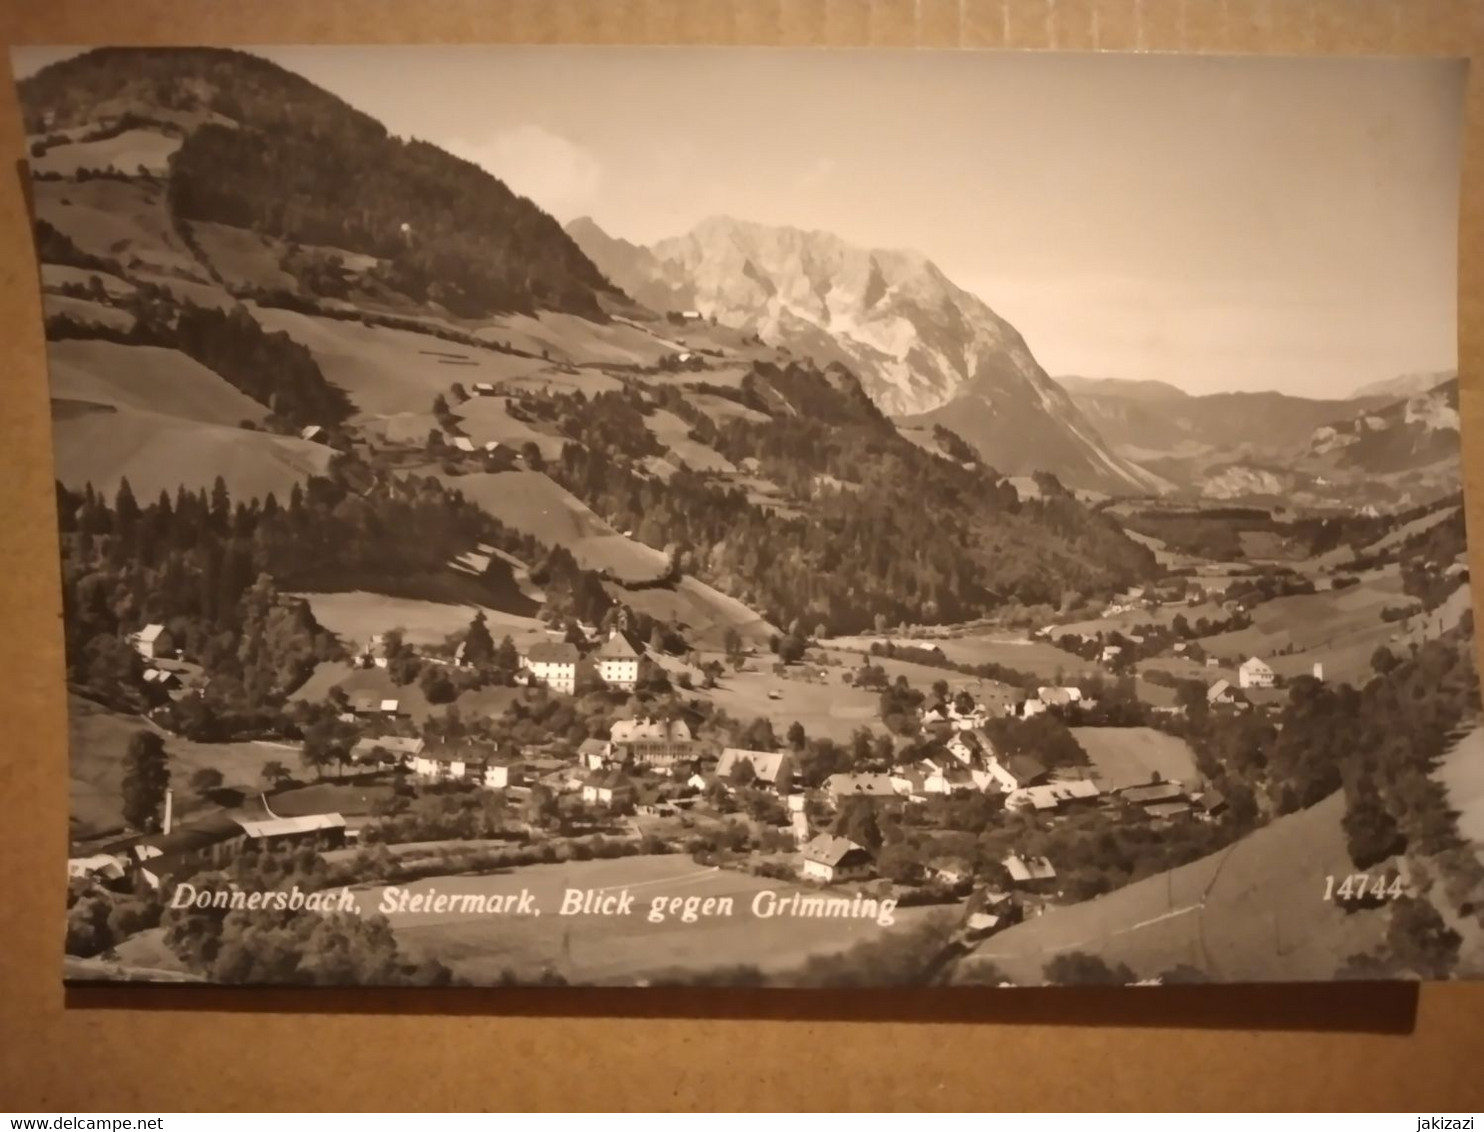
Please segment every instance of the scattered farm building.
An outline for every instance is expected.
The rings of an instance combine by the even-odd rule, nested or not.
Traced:
[[[804,878],[828,884],[870,876],[872,858],[865,848],[847,838],[821,833],[804,845],[801,851],[802,862],[801,871]]]

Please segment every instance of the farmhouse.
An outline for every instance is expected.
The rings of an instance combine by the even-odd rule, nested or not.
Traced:
[[[1084,703],[1084,696],[1079,688],[1072,686],[1052,686],[1037,688],[1037,698],[1048,707],[1056,706],[1063,707]]]
[[[565,642],[538,642],[530,646],[520,657],[521,665],[536,679],[545,683],[555,691],[571,694],[575,690],[576,668],[581,656],[575,646]]]
[[[151,667],[144,672],[142,678],[145,683],[164,690],[171,690],[179,687],[181,682],[176,673],[159,668]]]
[[[1147,806],[1144,811],[1149,817],[1155,820],[1167,820],[1191,814],[1191,805],[1186,802],[1169,802],[1155,804]]]
[[[595,738],[585,739],[579,746],[577,752],[580,765],[590,770],[599,770],[606,766],[611,759],[611,747],[608,741]]]
[[[988,736],[973,730],[957,733],[945,746],[950,754],[960,762],[971,767],[982,767],[986,761],[995,757],[994,747]]]
[[[169,655],[168,636],[163,625],[151,623],[147,625],[137,632],[130,635],[128,639],[131,646],[145,659],[155,659]]]
[[[681,312],[681,318],[688,320],[699,320],[702,318],[701,311],[690,309]]]
[[[492,383],[484,382],[479,382],[473,384],[470,388],[474,396],[494,396],[496,391],[495,387]]]
[[[1203,792],[1196,798],[1196,802],[1204,816],[1210,818],[1218,817],[1227,811],[1228,807],[1227,801],[1221,793],[1213,789]]]
[[[957,885],[973,878],[973,869],[964,859],[956,857],[936,858],[928,864],[927,872],[932,879],[943,884]]]
[[[1008,873],[1013,884],[1020,887],[1029,887],[1041,885],[1055,880],[1056,872],[1050,861],[1043,856],[1030,856],[1022,857],[1011,853],[1002,862]]]
[[[621,809],[633,805],[637,792],[634,782],[618,769],[591,772],[583,781],[581,795],[584,802]]]
[[[105,881],[115,881],[123,879],[125,875],[126,859],[112,854],[100,853],[88,857],[68,859],[68,878],[92,877]]]
[[[823,785],[827,797],[836,803],[845,798],[852,797],[867,797],[879,799],[895,798],[897,794],[890,776],[883,774],[852,774],[838,773],[828,776]]]
[[[1275,681],[1275,674],[1271,667],[1259,658],[1253,657],[1243,663],[1238,669],[1238,680],[1241,688],[1272,688]]]
[[[696,756],[697,746],[690,728],[682,719],[662,720],[647,717],[638,719],[616,721],[610,729],[611,755],[640,765],[670,767],[681,761]]]
[[[791,758],[785,753],[774,753],[738,748],[726,748],[718,761],[715,772],[715,778],[728,785],[741,764],[750,764],[753,772],[753,785],[762,788],[770,788],[782,795],[791,790],[793,771]]]
[[[451,445],[456,451],[468,453],[474,453],[478,449],[472,439],[466,436],[457,436],[452,438]]]
[[[1210,687],[1207,693],[1207,703],[1213,705],[1230,705],[1236,702],[1234,693],[1229,681],[1225,679],[1220,679]]]
[[[614,627],[602,645],[593,655],[598,669],[598,674],[606,684],[631,692],[638,681],[640,659],[643,652],[642,648],[637,647],[625,632]]]
[[[520,785],[523,778],[520,764],[488,762],[484,765],[482,776],[477,774],[474,776],[479,785],[487,789],[503,789]]]
[[[966,767],[952,763],[941,766],[929,760],[924,765],[927,769],[923,785],[924,792],[928,794],[950,795],[957,792],[971,790],[976,787],[975,779]],[[854,776],[858,778],[876,777],[880,776]]]
[[[146,882],[157,888],[166,879],[225,865],[252,842],[267,848],[284,845],[312,845],[323,849],[344,845],[346,833],[345,819],[337,812],[288,818],[246,819],[218,815],[143,838],[133,846],[133,865]]]
[[[1127,788],[1119,792],[1119,798],[1137,806],[1148,807],[1179,802],[1183,804],[1186,797],[1185,789],[1178,783],[1167,782]]]
[[[1031,756],[1015,755],[1004,761],[992,756],[985,763],[984,768],[992,781],[999,789],[1007,794],[1028,787],[1044,780],[1049,774],[1047,768]]]
[[[801,871],[804,878],[828,884],[840,881],[864,878],[870,874],[871,858],[866,849],[847,838],[821,833],[804,845],[801,851],[802,862]]]
[[[304,440],[313,442],[319,440],[325,435],[325,431],[322,426],[314,425],[309,425],[301,429],[299,436]]]
[[[1055,811],[1075,802],[1095,802],[1101,795],[1101,788],[1092,780],[1069,780],[1029,786],[1009,793],[1006,798],[1006,806],[1013,809],[1032,810],[1040,812]]]
[[[255,820],[237,819],[247,840],[265,847],[288,845],[311,845],[318,848],[330,849],[342,847],[345,843],[346,825],[344,817],[338,813],[324,813],[292,817]]]
[[[414,758],[423,752],[424,742],[421,738],[396,736],[362,737],[353,746],[350,753],[351,762],[388,764],[393,765]]]
[[[482,779],[484,771],[484,760],[465,752],[421,752],[411,759],[411,772],[419,778],[434,781],[449,781],[463,779],[473,773]]]

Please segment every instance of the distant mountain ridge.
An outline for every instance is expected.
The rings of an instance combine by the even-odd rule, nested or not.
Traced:
[[[856,248],[833,234],[712,217],[683,235],[645,246],[614,238],[587,217],[570,223],[566,229],[609,280],[637,300],[662,312],[693,310],[825,363],[840,362],[858,376],[864,389],[883,411],[913,424],[944,423],[975,447],[985,461],[1008,475],[1050,470],[1072,486],[1118,492],[1157,490],[1159,480],[1110,452],[1064,391],[1046,376],[1017,330],[980,299],[959,287],[920,252]]]

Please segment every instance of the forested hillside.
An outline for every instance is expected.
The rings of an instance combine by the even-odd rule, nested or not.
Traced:
[[[602,318],[599,296],[623,299],[550,216],[482,169],[422,141],[392,137],[380,123],[298,76],[249,53],[222,49],[106,48],[54,64],[19,85],[28,131],[36,135],[126,114],[185,135],[171,165],[170,195],[173,214],[185,220],[217,222],[300,243],[323,245],[378,258],[375,278],[388,288],[416,301],[434,301],[461,317],[549,308]]]
[[[643,419],[655,406],[640,392],[558,400],[554,410],[564,432],[577,441],[549,473],[577,496],[651,545],[676,547],[685,567],[785,624],[796,619],[840,633],[868,628],[877,620],[943,622],[982,616],[1013,603],[1059,605],[1068,593],[1110,592],[1155,572],[1153,554],[1062,491],[1025,503],[992,468],[966,468],[928,453],[901,437],[843,367],[758,364],[735,396],[766,419],[734,418],[719,425],[675,390],[659,390],[657,404],[689,423],[693,440],[713,447],[735,465],[749,464],[790,498],[806,502],[805,514],[794,515],[751,502],[744,491],[683,471],[663,481],[637,470],[659,450]]]

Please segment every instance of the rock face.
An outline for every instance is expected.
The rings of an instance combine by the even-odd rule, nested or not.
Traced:
[[[1157,489],[1158,479],[1110,452],[1064,391],[1047,377],[1017,330],[981,300],[956,285],[919,252],[857,248],[829,233],[764,226],[721,217],[709,219],[684,235],[643,247],[608,235],[589,219],[573,221],[566,230],[609,280],[646,306],[663,311],[692,310],[823,362],[840,361],[858,376],[864,389],[884,412],[922,424],[943,423],[972,443],[986,461],[1009,475],[1049,470],[1072,486],[1114,491]]]
[[[1307,455],[1329,466],[1372,474],[1412,472],[1458,459],[1460,423],[1457,379],[1452,379],[1379,409],[1360,412],[1353,417],[1317,428],[1310,439]]]

